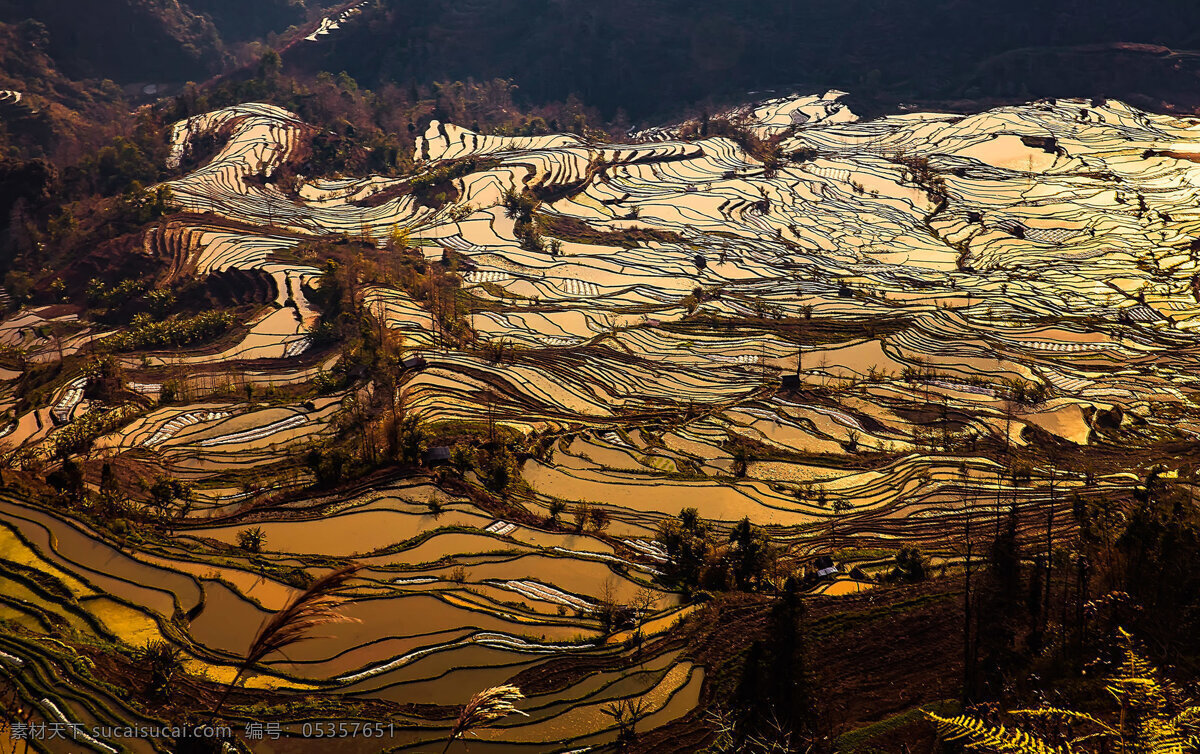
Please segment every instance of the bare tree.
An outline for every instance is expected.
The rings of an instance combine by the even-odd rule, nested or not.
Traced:
[[[973,510],[976,499],[970,488],[969,468],[964,460],[960,468],[960,472],[963,488],[963,536],[964,558],[964,620],[963,631],[964,677],[963,693],[964,699],[969,700],[974,696],[975,674],[975,651],[973,635],[974,629],[974,608],[972,595],[973,539]]]

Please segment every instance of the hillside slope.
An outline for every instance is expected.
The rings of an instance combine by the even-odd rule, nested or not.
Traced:
[[[387,0],[317,50],[297,50],[296,60],[311,70],[347,71],[369,86],[392,79],[399,82],[511,77],[535,100],[560,100],[573,93],[611,114],[622,107],[636,118],[664,117],[678,107],[711,97],[741,99],[746,91],[778,86],[815,90],[833,86],[890,100],[970,97],[1111,96],[1150,105],[1146,98],[1193,106],[1197,67],[1193,61],[1143,49],[1141,54],[1107,46],[1123,43],[1152,44],[1180,51],[1200,47],[1200,10],[1193,4],[1154,0],[1132,6],[1111,0],[1085,5],[1073,1],[984,3],[973,0],[919,4],[904,0],[852,0],[836,4],[789,0],[738,3],[727,0],[617,0],[600,4],[571,0],[466,0]],[[1005,65],[1003,56],[1022,50],[1055,50],[1055,54],[1017,54],[1018,65]]]
[[[203,80],[226,69],[234,61],[235,46],[301,25],[327,7],[337,4],[332,0],[299,3],[288,0],[256,0],[249,2],[227,0],[105,0],[102,13],[91,0],[0,0],[0,21],[17,25],[31,18],[43,26],[47,37],[46,50],[67,75],[77,79],[107,78],[120,82]]]

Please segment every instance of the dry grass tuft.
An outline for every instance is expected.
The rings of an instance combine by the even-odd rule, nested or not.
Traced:
[[[442,754],[448,751],[453,742],[478,728],[486,727],[500,719],[514,713],[529,716],[515,707],[515,703],[526,698],[518,687],[510,685],[503,685],[486,689],[475,694],[462,710],[454,726]]]
[[[357,619],[349,618],[338,611],[346,599],[336,594],[362,566],[354,564],[330,573],[316,580],[264,623],[249,648],[235,676],[211,714],[210,720],[217,714],[230,694],[251,668],[273,653],[281,653],[287,648],[300,642],[318,637],[309,633],[314,629],[324,625],[341,622],[357,622]]]
[[[332,623],[357,621],[342,614],[337,610],[346,600],[335,593],[359,570],[360,565],[351,565],[330,573],[316,580],[303,592],[291,600],[286,606],[265,622],[246,654],[242,667],[243,672],[270,655],[302,641],[319,637],[310,634],[310,630]]]

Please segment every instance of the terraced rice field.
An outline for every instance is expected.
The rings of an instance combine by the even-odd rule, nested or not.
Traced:
[[[277,107],[250,103],[181,122],[172,134],[177,161],[190,134],[218,129],[227,136],[219,155],[169,186],[186,212],[163,223],[147,241],[180,278],[227,270],[259,270],[273,281],[277,303],[219,352],[151,353],[124,359],[129,387],[152,397],[162,390],[162,369],[238,371],[249,386],[304,386],[328,372],[337,356],[312,345],[319,307],[307,297],[321,270],[287,254],[308,241],[349,236],[382,246],[398,227],[433,264],[448,250],[464,261],[460,284],[478,305],[466,315],[479,346],[455,349],[436,337],[429,309],[402,290],[373,284],[364,301],[423,363],[398,373],[399,394],[425,426],[474,421],[546,441],[546,453],[524,460],[509,516],[437,486],[428,474],[379,476],[342,492],[321,492],[300,457],[307,445],[332,435],[356,399],[352,391],[292,402],[237,396],[137,410],[97,440],[94,455],[148,459],[198,487],[194,501],[174,512],[169,536],[144,531],[119,543],[13,495],[0,500],[0,557],[25,567],[0,594],[0,615],[39,632],[61,627],[134,645],[161,637],[183,648],[190,668],[227,681],[262,619],[296,592],[294,572],[318,576],[348,558],[362,563],[347,611],[356,620],[251,674],[249,687],[400,702],[392,745],[403,751],[440,750],[458,705],[475,690],[533,674],[566,656],[627,660],[634,650],[605,634],[596,605],[648,596],[644,630],[667,638],[687,608],[657,580],[667,555],[654,537],[659,523],[691,506],[722,532],[744,517],[763,527],[798,560],[837,548],[887,549],[911,542],[950,558],[965,515],[997,517],[1015,503],[1029,531],[1073,492],[1095,496],[1130,488],[1136,475],[1102,468],[1092,478],[1035,465],[1024,480],[1007,476],[999,454],[1050,438],[1084,454],[1123,430],[1152,443],[1200,436],[1195,387],[1200,369],[1200,164],[1172,156],[1200,149],[1200,121],[1148,114],[1116,101],[1045,101],[972,115],[906,114],[862,122],[832,93],[760,103],[736,113],[759,138],[775,138],[787,160],[769,167],[728,137],[683,139],[679,128],[655,129],[614,144],[564,134],[516,139],[433,122],[415,148],[423,170],[474,157],[479,169],[454,179],[457,199],[435,209],[402,192],[382,202],[364,201],[402,181],[370,176],[308,182],[293,195],[247,177],[270,173],[293,157],[313,129]],[[616,699],[644,699],[647,729],[678,719],[698,704],[706,670],[665,640],[631,670],[603,670],[529,698],[520,717],[484,732],[472,752],[586,751],[614,740],[614,722],[601,708]],[[0,635],[0,664],[35,667],[45,713],[72,720],[139,721],[148,717],[87,680],[50,643]],[[68,374],[45,404],[14,416],[0,442],[19,461],[42,457],[57,436],[89,413],[86,376]],[[0,340],[45,353],[103,335],[79,329],[47,339],[49,312],[22,312],[0,326]],[[523,244],[503,203],[506,190],[545,196],[536,214],[557,250]],[[590,504],[609,515],[604,531],[538,525],[558,502]],[[255,557],[235,545],[248,525],[265,532],[265,552]],[[870,582],[844,580],[818,587],[825,594],[855,593]],[[293,492],[284,504],[255,505],[280,490]],[[510,349],[501,360],[487,355],[489,343]],[[297,738],[288,751],[323,751]]]

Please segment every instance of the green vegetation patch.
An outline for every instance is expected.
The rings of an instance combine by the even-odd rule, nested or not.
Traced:
[[[545,234],[567,241],[590,244],[634,248],[651,242],[685,244],[685,239],[680,234],[669,231],[642,229],[634,229],[603,231],[591,227],[578,219],[565,216],[538,214],[537,222]]]
[[[106,339],[106,344],[117,350],[126,351],[186,345],[214,338],[227,332],[234,323],[236,317],[230,312],[209,311],[190,317],[174,317],[157,323],[147,314],[135,316],[127,329]]]

